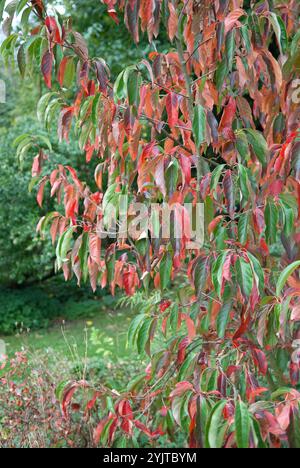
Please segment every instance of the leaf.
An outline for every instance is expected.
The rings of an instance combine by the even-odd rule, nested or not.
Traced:
[[[132,347],[135,345],[136,340],[138,332],[143,323],[145,319],[145,315],[144,314],[140,314],[135,317],[131,323],[128,330],[127,341],[128,339],[128,345]]]
[[[37,115],[39,122],[43,123],[44,121],[45,113],[51,98],[56,94],[51,92],[42,96],[38,103],[37,108]]]
[[[170,254],[166,253],[161,261],[160,266],[160,276],[161,290],[163,291],[168,288],[169,285],[171,280],[172,266],[172,259]]]
[[[230,313],[232,309],[232,301],[229,301],[224,304],[223,305],[218,315],[217,320],[217,331],[219,338],[224,339],[227,325],[230,317]]]
[[[244,132],[246,132],[247,138],[249,143],[252,147],[254,152],[262,166],[266,168],[268,154],[269,152],[266,140],[265,139],[261,133],[256,130],[250,129],[245,129]]]
[[[298,403],[298,407],[292,408],[291,409],[290,420],[290,424],[287,432],[290,448],[295,449],[299,449],[300,447],[300,408]]]
[[[168,123],[171,129],[171,130],[176,126],[178,122],[179,104],[178,96],[176,93],[170,92],[169,92],[167,96],[166,102],[166,106],[168,117]]]
[[[169,9],[169,13],[170,13],[168,21],[168,31],[169,37],[172,43],[178,31],[178,16],[175,7],[172,2],[169,1],[168,3]]]
[[[251,295],[253,287],[253,274],[252,269],[250,263],[247,263],[243,258],[239,257],[236,262],[236,264],[237,280],[242,292],[245,299],[247,300]]]
[[[233,219],[235,214],[235,194],[233,181],[232,174],[231,170],[227,170],[225,176],[224,175],[223,185],[226,202],[227,209],[231,219]]]
[[[250,440],[250,433],[251,421],[247,406],[243,401],[239,400],[236,404],[235,415],[235,421],[236,437],[237,447],[240,449],[245,449],[249,448]]]
[[[118,76],[115,82],[113,92],[114,90],[114,97],[116,101],[124,99],[127,95],[127,87],[124,79],[124,75],[125,71],[123,70]]]
[[[194,108],[193,129],[193,133],[197,149],[199,149],[204,142],[205,144],[206,138],[206,115],[204,107],[200,105],[199,105]]]
[[[142,355],[145,351],[146,345],[148,343],[150,335],[150,331],[153,323],[155,319],[151,318],[147,318],[144,322],[139,331],[137,339],[137,343],[138,353]]]
[[[20,73],[22,78],[26,77],[25,76],[26,70],[26,56],[25,52],[24,45],[21,45],[18,51],[17,56],[17,60]]]
[[[132,70],[128,77],[127,82],[127,92],[129,104],[131,106],[135,105],[137,109],[139,107],[140,97],[140,89],[142,81],[140,73],[136,70]]]
[[[168,167],[165,174],[165,179],[167,192],[171,198],[172,194],[173,195],[177,188],[179,172],[179,164],[177,160],[176,159],[172,161],[171,162]]]
[[[205,257],[202,257],[196,262],[193,274],[194,283],[196,291],[197,297],[199,298],[201,297],[201,293],[204,292],[205,287],[209,273],[209,258]]]
[[[67,256],[67,254],[70,248],[70,243],[73,236],[74,231],[74,227],[72,226],[63,233],[58,242],[56,250],[56,254],[58,266],[60,269],[64,262],[68,261]]]
[[[263,292],[265,287],[265,277],[264,272],[260,263],[258,259],[248,251],[247,254],[249,260],[253,268],[258,289],[261,292]]]
[[[250,183],[248,175],[247,170],[243,165],[239,164],[238,166],[239,176],[239,183],[243,198],[243,206],[244,206],[249,202],[249,198],[250,194],[249,189]]]
[[[295,220],[294,209],[286,203],[283,201],[281,201],[280,204],[282,215],[283,216],[284,232],[285,236],[288,237],[293,233],[295,225]]]
[[[268,243],[271,244],[275,244],[277,239],[277,227],[279,218],[278,214],[278,210],[274,202],[270,200],[269,200],[266,207],[265,212],[266,234],[266,238]]]
[[[54,59],[53,52],[47,50],[43,56],[41,66],[41,70],[47,87],[51,89],[52,85],[52,71]]]
[[[225,51],[227,62],[227,64],[228,70],[232,71],[234,57],[236,49],[235,34],[235,30],[233,29],[227,34],[225,42]]]
[[[240,217],[238,225],[238,232],[239,242],[243,245],[245,245],[247,243],[248,237],[248,232],[250,216],[250,213],[243,213]]]
[[[276,293],[277,297],[279,297],[287,281],[290,277],[300,266],[300,261],[297,261],[287,267],[281,274],[278,280],[277,284]]]
[[[212,269],[212,279],[215,290],[220,298],[222,294],[223,272],[224,265],[229,251],[225,251],[221,254],[220,254]]]
[[[228,76],[228,67],[227,60],[224,56],[224,59],[218,64],[216,72],[216,84],[218,91],[220,91],[226,81],[226,77]]]
[[[220,180],[220,178],[224,169],[226,166],[223,164],[217,166],[212,173],[211,179],[211,183],[210,187],[212,192],[215,192]]]
[[[223,412],[227,402],[223,400],[216,404],[212,410],[209,417],[207,424],[206,431],[206,447],[208,448],[219,449],[223,447],[225,434],[227,429],[227,425],[224,421]]]
[[[288,37],[286,27],[281,17],[275,13],[273,12],[269,12],[269,18],[272,25],[277,39],[281,54],[285,54],[287,50],[288,44]]]

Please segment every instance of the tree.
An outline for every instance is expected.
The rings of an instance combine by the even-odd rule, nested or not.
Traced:
[[[26,11],[37,19],[30,36],[11,33],[2,45],[3,56],[13,58],[16,47],[21,74],[34,61],[40,62],[42,75],[49,90],[38,103],[38,114],[49,123],[59,108],[58,131],[60,139],[67,139],[74,121],[80,147],[85,150],[87,163],[95,165],[95,181],[83,182],[72,167],[62,165],[39,180],[38,203],[42,206],[44,188],[50,184],[51,192],[65,208],[49,214],[38,224],[41,232],[50,224],[53,239],[57,241],[57,266],[63,270],[67,280],[74,273],[80,282],[89,278],[93,288],[109,284],[113,294],[118,286],[135,299],[135,291],[143,287],[148,296],[129,329],[129,342],[150,359],[149,367],[120,395],[99,386],[87,408],[90,412],[98,403],[104,415],[95,430],[95,444],[133,444],[141,432],[154,441],[165,436],[171,441],[178,425],[192,447],[299,447],[299,274],[299,211],[300,189],[298,121],[299,111],[295,97],[295,88],[299,59],[299,5],[296,0],[265,2],[234,0],[205,1],[192,0],[105,0],[111,20],[118,23],[122,15],[135,43],[139,42],[142,33],[146,34],[150,43],[160,34],[168,34],[169,50],[165,53],[153,48],[147,59],[126,68],[112,84],[107,63],[99,57],[91,57],[83,36],[73,30],[72,23],[49,11],[41,0],[35,0]],[[132,218],[134,203],[139,202],[148,208],[154,203],[173,208],[170,237],[161,236],[160,218],[154,218],[143,232],[125,237],[120,225],[123,199],[128,199],[129,225],[137,221]],[[204,244],[189,248],[194,212],[199,203],[205,204]],[[66,417],[76,388],[89,386],[87,382],[71,382],[62,392],[62,408]],[[101,239],[99,233],[112,228],[113,210],[117,218],[116,239]],[[3,22],[7,33],[16,9],[23,9],[23,1],[6,7],[9,17]],[[44,153],[39,152],[34,161],[34,173],[39,177]],[[19,151],[31,143],[20,137]],[[77,78],[76,96],[72,96],[75,74]],[[188,212],[184,202],[190,202],[194,209]],[[159,335],[159,345],[153,346],[154,337]]]

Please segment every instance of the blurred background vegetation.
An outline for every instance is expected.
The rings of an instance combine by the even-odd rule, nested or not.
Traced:
[[[16,158],[13,142],[20,135],[25,133],[38,134],[46,133],[36,119],[36,105],[43,92],[43,82],[38,71],[22,80],[17,69],[4,67],[1,62],[0,78],[5,81],[7,95],[5,104],[0,104],[0,156],[1,160],[0,187],[0,335],[13,333],[21,329],[37,329],[47,327],[56,320],[62,318],[68,320],[80,318],[85,314],[88,318],[96,313],[95,301],[99,306],[99,299],[103,300],[106,292],[99,292],[94,296],[88,286],[78,289],[75,281],[65,285],[63,278],[54,276],[54,249],[49,239],[42,241],[36,233],[36,225],[42,215],[52,209],[50,200],[45,199],[43,211],[37,206],[35,188],[30,194],[28,188],[31,178],[32,157],[36,154],[28,154],[22,166]],[[145,40],[136,47],[123,23],[117,26],[107,14],[105,6],[94,0],[62,0],[54,3],[64,15],[71,16],[74,28],[84,35],[90,47],[91,55],[104,58],[110,67],[114,78],[123,68],[146,56],[153,47],[163,47],[163,43],[149,45]],[[53,148],[48,165],[53,166],[58,162],[71,164],[80,172],[86,170],[85,157],[79,150],[76,140],[71,138],[70,145],[58,144],[56,129],[56,121],[49,135]]]

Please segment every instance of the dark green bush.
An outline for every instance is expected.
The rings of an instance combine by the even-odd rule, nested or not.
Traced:
[[[69,321],[83,318],[87,319],[96,317],[103,308],[114,308],[115,300],[110,296],[106,295],[106,291],[99,291],[95,296],[89,287],[78,288],[75,282],[65,283],[61,277],[55,277],[55,278],[33,286],[15,289],[4,287],[0,287],[0,335],[7,335],[22,331],[31,330],[35,330],[49,327],[52,323],[58,320],[62,320]]]

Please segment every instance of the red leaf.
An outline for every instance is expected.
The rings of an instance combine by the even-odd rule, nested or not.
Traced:
[[[179,103],[178,95],[172,92],[169,92],[167,96],[166,102],[166,106],[168,117],[168,122],[171,129],[178,123]]]
[[[236,114],[236,110],[237,108],[235,99],[231,96],[227,105],[225,108],[219,127],[219,132],[222,133],[224,129],[231,129],[232,131],[232,125]]]
[[[196,330],[194,322],[187,314],[186,316],[185,314],[184,319],[186,322],[188,333],[188,335],[191,342],[196,336]]]
[[[192,384],[189,382],[185,381],[177,384],[176,383],[175,391],[174,389],[172,393],[171,391],[170,397],[171,399],[182,395],[184,393],[190,390],[194,390],[194,388]]]
[[[53,53],[52,51],[46,51],[44,55],[43,55],[41,67],[42,72],[46,85],[50,90],[52,86],[52,71],[54,58]]]
[[[291,362],[290,365],[290,375],[291,383],[293,386],[297,386],[299,382],[300,376],[300,371],[299,366],[297,363]]]
[[[59,67],[58,74],[58,81],[61,87],[63,86],[64,81],[64,77],[67,64],[69,60],[69,57],[64,57],[61,62]]]
[[[208,233],[210,234],[214,232],[216,228],[220,223],[223,219],[223,215],[221,215],[217,217],[209,224],[208,229]]]
[[[265,355],[264,352],[256,348],[254,348],[253,350],[252,348],[252,353],[254,361],[255,366],[259,368],[260,372],[265,376],[267,374],[268,368],[268,363]]]
[[[169,1],[169,8],[170,14],[168,22],[168,33],[171,41],[173,42],[174,39],[178,31],[178,16],[175,7],[171,1]]]
[[[43,202],[43,198],[45,185],[48,180],[47,177],[45,180],[44,178],[40,184],[37,195],[37,201],[40,207],[42,207]]]
[[[178,349],[177,362],[178,365],[182,364],[185,358],[186,353],[186,349],[190,342],[189,338],[187,337],[180,342]]]
[[[160,309],[161,313],[163,313],[168,309],[169,309],[172,303],[170,302],[172,301],[163,300],[165,301],[162,301],[160,305]]]
[[[68,143],[69,139],[69,133],[71,128],[72,120],[74,113],[74,107],[67,107],[62,110],[59,118],[58,127],[58,135],[61,142],[64,138]]]
[[[67,419],[68,415],[68,408],[70,404],[75,391],[79,388],[87,388],[90,386],[84,381],[81,381],[77,382],[70,382],[66,387],[63,395],[62,402],[62,412]]]
[[[156,438],[159,436],[163,436],[164,434],[164,432],[163,431],[159,429],[155,431],[152,431],[147,428],[144,424],[137,420],[135,420],[134,423],[134,425],[150,438]]]
[[[109,415],[102,419],[94,431],[93,440],[94,438],[94,443],[96,446],[98,445],[103,431],[108,422],[113,419],[116,420],[117,418],[111,415]]]
[[[98,236],[97,234],[90,233],[89,236],[89,248],[91,257],[93,261],[99,265],[101,264],[101,240]]]

